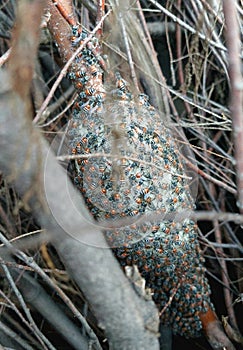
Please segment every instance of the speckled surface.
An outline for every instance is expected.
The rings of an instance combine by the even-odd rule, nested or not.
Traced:
[[[193,209],[194,205],[189,188],[190,180],[186,174],[178,148],[168,128],[163,125],[161,117],[149,103],[147,95],[141,94],[133,96],[128,89],[126,81],[117,72],[113,89],[104,90],[102,83],[102,71],[98,58],[86,47],[78,58],[69,75],[79,93],[74,107],[69,134],[71,154],[82,157],[72,161],[72,174],[75,184],[82,194],[91,213],[100,224],[109,222],[113,228],[104,230],[106,238],[122,266],[136,264],[145,280],[161,313],[162,322],[172,326],[174,333],[189,337],[199,336],[202,328],[199,316],[199,312],[206,312],[208,307],[213,308],[210,299],[210,290],[206,277],[198,241],[196,224],[183,214]],[[143,214],[149,215],[156,214],[156,219],[140,219]],[[120,224],[124,218],[130,222]]]

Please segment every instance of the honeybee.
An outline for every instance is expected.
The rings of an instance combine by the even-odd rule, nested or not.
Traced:
[[[116,75],[117,80],[116,83],[117,88],[122,92],[125,92],[128,84],[123,78],[122,80],[120,73],[117,72]]]
[[[76,88],[78,89],[82,89],[83,87],[83,85],[79,80],[76,84]]]
[[[90,104],[86,104],[82,106],[82,110],[85,112],[89,112],[91,108]]]
[[[95,92],[96,90],[92,87],[88,87],[90,88],[86,88],[85,92],[87,96],[92,96]]]
[[[99,67],[93,64],[94,65],[92,65],[89,67],[90,71],[93,76],[97,76],[99,72]]]
[[[83,78],[81,77],[85,76],[86,72],[85,69],[82,69],[78,71],[75,73],[76,78]]]

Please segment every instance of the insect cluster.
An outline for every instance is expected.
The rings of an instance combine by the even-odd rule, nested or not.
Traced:
[[[69,76],[77,89],[78,97],[73,110],[71,125],[69,133],[71,154],[78,156],[72,163],[72,174],[75,184],[82,194],[91,213],[101,226],[109,222],[109,229],[104,229],[105,236],[115,255],[122,266],[136,264],[141,274],[145,279],[147,287],[151,288],[154,300],[161,312],[162,323],[172,326],[174,333],[188,337],[200,335],[202,328],[200,313],[214,308],[209,299],[210,290],[206,277],[197,237],[197,227],[194,222],[185,216],[185,212],[194,208],[189,186],[190,179],[186,176],[177,145],[168,129],[163,125],[161,116],[150,104],[146,95],[142,94],[134,96],[130,93],[127,82],[117,72],[114,77],[114,88],[105,90],[102,83],[103,71],[101,65],[102,57],[95,54],[98,45],[94,37],[83,50],[70,70]],[[84,31],[80,34],[74,26],[72,40],[74,47],[80,45],[88,34]]]

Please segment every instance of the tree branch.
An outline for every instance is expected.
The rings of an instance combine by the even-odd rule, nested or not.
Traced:
[[[231,101],[230,106],[233,123],[233,130],[235,154],[237,181],[238,202],[237,203],[240,212],[243,213],[243,137],[243,80],[241,70],[241,60],[240,56],[241,50],[240,30],[237,17],[236,0],[223,0],[223,9],[225,18],[226,26],[225,34],[228,51],[228,68],[231,86]]]

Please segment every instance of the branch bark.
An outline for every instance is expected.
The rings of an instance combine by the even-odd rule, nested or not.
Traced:
[[[235,154],[238,199],[237,204],[241,213],[243,213],[243,144],[242,139],[243,141],[243,79],[241,71],[241,60],[240,56],[241,50],[240,30],[238,22],[236,4],[236,0],[223,0],[223,8],[226,25],[225,35],[228,51],[228,68],[231,86],[230,100],[230,107],[233,124],[233,130]]]

